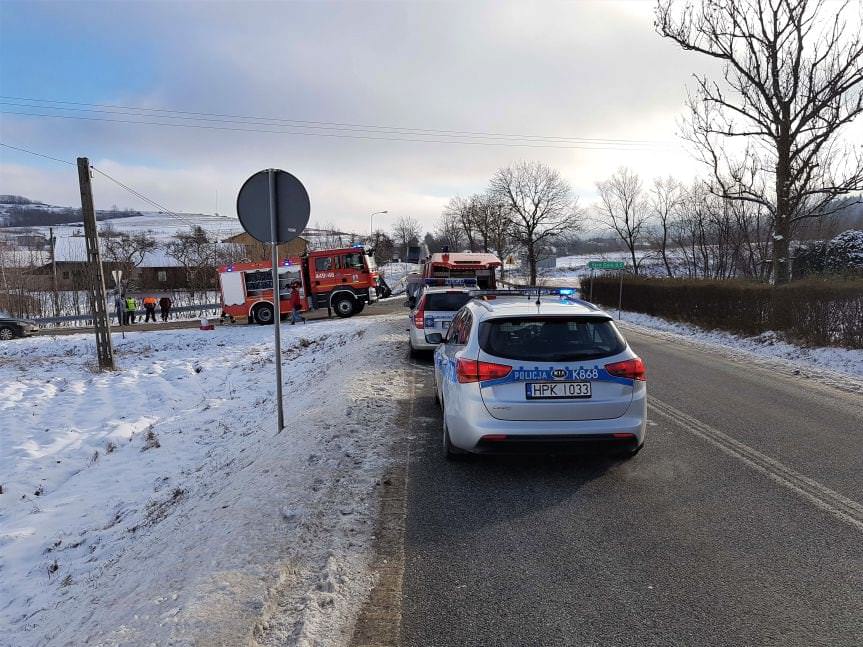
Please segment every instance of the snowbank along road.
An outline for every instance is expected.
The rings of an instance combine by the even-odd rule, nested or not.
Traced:
[[[130,644],[269,645],[338,644],[346,639],[356,613],[372,582],[369,567],[377,494],[390,453],[394,413],[406,392],[407,377],[401,361],[402,314],[283,327],[287,429],[275,435],[273,409],[272,328],[247,325],[208,333],[193,330],[128,333],[125,340],[115,339],[119,371],[101,374],[92,371],[93,341],[86,335],[21,340],[0,348],[0,574],[0,645]]]

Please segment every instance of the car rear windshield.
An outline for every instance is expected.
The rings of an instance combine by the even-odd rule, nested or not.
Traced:
[[[447,292],[430,293],[426,295],[425,309],[431,311],[457,311],[468,302],[471,298],[470,294],[458,291],[451,291]]]
[[[548,361],[577,361],[595,359],[611,356],[621,352],[627,347],[609,319],[602,317],[520,317],[487,320],[481,323],[479,331],[479,345],[485,352],[497,357],[519,360]]]

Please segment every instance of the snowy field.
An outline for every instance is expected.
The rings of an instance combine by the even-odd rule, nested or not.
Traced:
[[[90,335],[30,338],[0,347],[0,646],[151,644],[155,645],[336,644],[343,640],[371,584],[368,566],[378,490],[391,445],[398,402],[406,398],[402,315],[282,326],[287,430],[275,435],[271,327],[224,327],[212,332],[189,330],[127,333],[125,341],[115,336],[118,372],[93,373],[94,344]]]
[[[151,212],[143,212],[137,216],[99,220],[98,227],[109,225],[116,229],[133,235],[142,233],[156,238],[157,242],[162,243],[173,240],[178,232],[187,232],[192,225],[200,226],[213,236],[220,240],[243,231],[238,219],[230,217],[211,214],[178,214],[174,216],[165,213]],[[53,233],[59,239],[73,238],[83,236],[83,225],[79,223],[53,225]],[[0,232],[12,235],[28,231],[48,237],[50,227],[40,225],[31,227],[0,227]],[[65,207],[54,207],[53,209],[65,209]],[[49,211],[53,208],[45,208]]]

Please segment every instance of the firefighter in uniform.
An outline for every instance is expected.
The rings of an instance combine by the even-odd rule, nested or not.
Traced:
[[[145,310],[145,323],[151,320],[155,323],[156,321],[155,309],[157,304],[157,299],[152,296],[148,296],[143,299],[143,303]]]

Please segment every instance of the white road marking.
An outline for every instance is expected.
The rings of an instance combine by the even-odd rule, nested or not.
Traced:
[[[776,482],[799,495],[817,507],[863,532],[863,506],[792,469],[718,430],[655,398],[649,397],[649,406],[655,412],[678,424],[687,431],[713,444],[725,453],[742,461],[750,467],[764,474]]]

